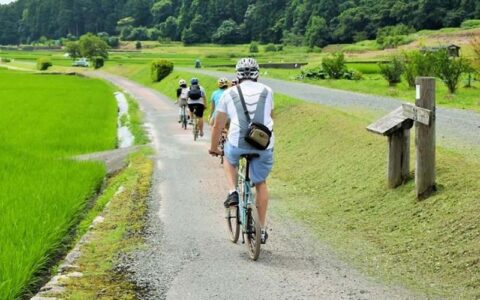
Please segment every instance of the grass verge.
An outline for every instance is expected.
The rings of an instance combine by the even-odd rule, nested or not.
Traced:
[[[273,174],[272,194],[277,201],[272,205],[279,215],[299,220],[311,227],[321,240],[326,241],[341,253],[343,257],[367,272],[390,282],[402,283],[413,289],[431,294],[466,299],[480,298],[480,227],[478,223],[480,208],[478,183],[480,179],[480,160],[478,156],[466,155],[444,148],[438,147],[437,172],[438,192],[426,201],[419,202],[415,199],[413,182],[394,190],[386,189],[386,139],[370,134],[365,129],[371,120],[359,114],[347,113],[277,96],[276,131],[278,137],[276,147],[276,163]]]
[[[138,102],[133,99],[130,95],[126,94],[127,99],[129,108],[128,115],[129,113],[129,119],[128,126],[135,139],[135,145],[144,145],[150,142],[148,135],[143,126],[143,114],[139,106]]]
[[[143,242],[142,235],[147,207],[147,201],[150,189],[153,169],[153,161],[147,157],[149,150],[143,150],[130,156],[129,161],[129,166],[117,175],[109,179],[106,190],[98,200],[93,210],[99,213],[103,211],[104,221],[91,230],[91,239],[81,247],[81,255],[76,263],[83,277],[65,281],[67,293],[63,297],[70,299],[136,299],[137,293],[136,287],[129,282],[125,274],[116,268],[120,256],[141,246]],[[82,224],[82,228],[88,227],[92,221],[86,219]],[[109,203],[108,207],[104,210],[106,203]],[[124,188],[118,193],[120,187]]]

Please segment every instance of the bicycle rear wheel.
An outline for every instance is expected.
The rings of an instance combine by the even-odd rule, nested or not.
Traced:
[[[234,243],[238,242],[240,230],[239,214],[239,210],[238,206],[232,206],[226,209],[226,217],[227,227],[231,241]]]
[[[182,116],[182,128],[186,130],[187,128],[187,117],[185,107],[183,107]]]
[[[261,229],[258,212],[256,206],[250,205],[247,210],[247,223],[246,242],[249,253],[250,258],[255,261],[257,260],[260,254],[261,238]]]
[[[193,130],[194,140],[195,142],[198,138],[199,134],[198,121],[197,117],[194,117],[194,126]]]

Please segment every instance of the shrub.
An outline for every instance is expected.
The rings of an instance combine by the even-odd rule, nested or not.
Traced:
[[[282,45],[277,45],[276,50],[278,52],[279,52],[283,51],[284,46]]]
[[[22,50],[25,51],[32,51],[36,49],[32,46],[30,45],[24,45],[23,47],[22,45]]]
[[[325,58],[322,61],[322,66],[323,70],[327,73],[330,78],[334,79],[338,79],[342,78],[344,74],[347,70],[345,62],[344,54],[342,52],[338,52],[333,55]]]
[[[142,49],[142,43],[139,41],[137,41],[135,45],[136,49],[138,50]]]
[[[95,69],[98,69],[103,67],[104,65],[105,59],[103,57],[97,56],[99,57],[94,57],[93,60],[93,64]]]
[[[300,74],[297,78],[298,79],[311,79],[322,80],[327,78],[328,76],[328,74],[322,70],[323,69],[319,66],[314,67],[302,70]]]
[[[350,71],[346,71],[343,76],[343,79],[349,80],[353,80],[357,81],[363,79],[363,75],[360,71],[354,70],[348,70]]]
[[[271,43],[266,46],[265,47],[265,52],[276,52],[277,48],[276,47],[273,43]]]
[[[0,60],[1,62],[6,63],[10,63],[11,61],[11,59],[10,58],[6,58],[2,57]]]
[[[475,37],[471,42],[472,47],[474,51],[475,57],[474,55],[474,60],[477,68],[480,69],[480,37]]]
[[[313,46],[315,47],[311,47],[307,49],[307,53],[320,53],[322,52],[322,48],[321,48],[317,46]]]
[[[252,53],[258,53],[259,51],[259,47],[257,42],[253,41],[252,41],[249,48],[249,52]]]
[[[421,76],[434,76],[435,55],[431,52],[421,53],[417,51],[412,51],[414,52],[404,53],[405,67],[405,78],[407,82],[410,87],[415,87],[415,83],[416,77]]]
[[[113,36],[108,38],[108,45],[113,48],[118,48],[120,44],[120,40],[119,37]]]
[[[461,27],[464,28],[475,28],[480,27],[480,20],[478,19],[472,19],[470,20],[466,20],[461,23]]]
[[[388,63],[379,63],[380,72],[383,76],[388,82],[390,86],[395,86],[396,84],[401,82],[401,77],[405,69],[404,63],[399,57],[395,57]]]
[[[381,28],[377,31],[377,36],[376,40],[379,45],[383,48],[394,48],[400,45],[405,44],[411,41],[407,36],[415,31],[412,27],[407,26],[403,24],[399,24],[394,26],[388,26]]]
[[[457,58],[449,57],[448,51],[444,50],[438,51],[435,55],[435,75],[441,79],[447,87],[450,93],[453,94],[456,92],[462,74],[466,72],[470,69],[470,65],[468,61],[461,57]]]
[[[160,60],[152,62],[151,67],[151,77],[152,81],[157,82],[161,81],[163,79],[169,75],[173,70],[174,66],[172,62],[165,60]]]
[[[52,64],[49,58],[38,58],[37,61],[37,69],[41,71],[49,70],[47,69],[52,66]]]

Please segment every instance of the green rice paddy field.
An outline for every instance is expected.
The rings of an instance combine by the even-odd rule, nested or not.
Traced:
[[[89,200],[99,188],[105,175],[105,167],[98,163],[73,161],[71,157],[78,154],[111,149],[116,146],[116,104],[110,87],[102,81],[71,76],[38,75],[7,71],[0,69],[0,242],[0,299],[13,299],[26,294],[39,273],[45,271],[45,267],[65,241],[65,238],[78,222]]]

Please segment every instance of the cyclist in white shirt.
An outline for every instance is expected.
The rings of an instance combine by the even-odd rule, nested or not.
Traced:
[[[211,147],[209,151],[211,155],[219,155],[218,143],[221,132],[224,128],[228,117],[230,121],[228,140],[225,146],[225,159],[224,167],[230,190],[224,206],[238,205],[239,195],[236,189],[236,170],[241,154],[257,153],[261,156],[251,161],[250,176],[256,188],[256,198],[262,230],[262,243],[266,242],[268,235],[266,229],[266,217],[268,205],[268,190],[266,180],[271,171],[273,164],[273,157],[274,137],[272,133],[270,144],[266,150],[258,150],[246,142],[244,138],[250,125],[245,114],[237,88],[233,87],[225,91],[217,108],[217,115],[212,132]],[[259,66],[253,58],[244,58],[237,63],[236,70],[237,77],[250,117],[253,122],[261,123],[273,131],[273,121],[272,117],[273,107],[273,91],[265,85],[257,82],[259,74]]]

